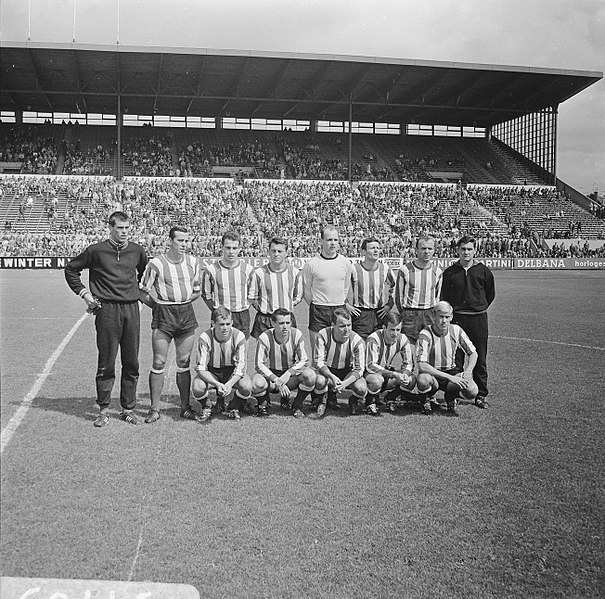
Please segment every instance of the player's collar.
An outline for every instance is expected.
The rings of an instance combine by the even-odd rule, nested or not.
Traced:
[[[379,265],[379,261],[377,260],[372,268],[368,268],[364,263],[364,261],[360,261],[359,263],[362,268],[368,272],[372,272],[378,269]]]
[[[229,341],[232,338],[233,334],[233,328],[230,332],[229,336],[224,340],[220,340],[216,335],[214,328],[212,330],[212,336],[215,341],[219,343],[225,343]]]
[[[239,259],[235,262],[233,266],[228,266],[223,263],[222,258],[221,257],[218,261],[218,262],[221,267],[229,270],[237,268],[240,264],[241,263]]]
[[[448,324],[448,328],[446,332],[439,332],[435,331],[435,330],[432,325],[431,325],[430,329],[433,334],[439,337],[441,337],[447,335],[450,331],[451,324],[452,323]]]
[[[339,253],[336,253],[335,256],[331,257],[327,257],[322,253],[320,252],[319,256],[323,259],[326,260],[332,260],[336,259],[339,255]]]
[[[109,245],[114,249],[118,251],[122,251],[126,248],[128,244],[128,240],[121,244],[117,242],[110,237],[111,238],[108,238]]]
[[[282,345],[286,344],[289,340],[291,336],[291,330],[287,338],[280,340],[278,336],[277,331],[276,329],[273,329],[273,334],[274,338],[278,345]]]
[[[420,266],[416,263],[416,259],[413,259],[412,262],[413,266],[418,269],[423,270],[431,267],[431,262],[428,262],[426,266]]]
[[[336,330],[334,326],[330,327],[332,328],[331,335],[333,340],[337,343],[343,344],[351,340],[351,338],[353,333],[352,331],[348,338],[346,338],[341,341],[336,338],[335,332]]]
[[[284,261],[284,267],[280,270],[276,270],[271,267],[271,263],[269,261],[266,265],[268,270],[274,273],[279,273],[284,272],[286,271],[288,267],[288,262],[286,261],[288,260]]]
[[[180,264],[184,261],[186,256],[184,255],[179,255],[178,259],[177,260],[173,260],[169,255],[170,254],[166,253],[165,256],[168,261],[173,264]]]

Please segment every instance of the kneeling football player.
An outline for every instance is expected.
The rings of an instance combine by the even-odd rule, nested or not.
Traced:
[[[257,414],[261,416],[266,415],[270,400],[270,391],[276,391],[280,394],[281,408],[293,411],[294,416],[298,418],[304,416],[302,409],[304,401],[315,388],[316,373],[310,368],[302,332],[298,329],[292,327],[291,313],[286,308],[278,308],[271,315],[273,327],[259,335],[255,357],[255,364],[257,372],[252,378],[252,392],[258,403]]]
[[[438,390],[444,390],[448,416],[459,416],[456,406],[456,399],[460,395],[469,400],[475,400],[479,390],[473,379],[473,370],[477,360],[477,353],[475,347],[461,327],[451,323],[453,316],[452,306],[447,302],[440,300],[433,309],[433,324],[420,332],[417,345],[417,357],[419,372],[417,383],[418,389],[423,398],[423,409],[425,414],[429,415],[433,412],[430,399]],[[456,367],[456,353],[459,348],[465,353],[463,371]]]
[[[217,396],[216,412],[223,413],[228,398],[234,393],[226,407],[229,418],[240,420],[240,411],[251,397],[252,381],[245,373],[246,365],[246,341],[244,333],[234,328],[230,310],[222,306],[213,310],[211,317],[213,327],[201,334],[198,343],[198,361],[196,367],[196,377],[193,382],[192,389],[193,395],[202,405],[201,421],[206,421],[212,416],[208,390],[215,387]]]
[[[416,384],[416,378],[413,373],[413,361],[411,344],[408,339],[402,332],[402,319],[398,313],[392,312],[385,317],[384,327],[369,335],[366,341],[366,372],[365,377],[368,389],[368,394],[366,400],[367,411],[372,415],[380,415],[376,403],[380,392],[401,390],[411,392]],[[394,368],[395,360],[400,355],[401,363],[399,369]]]
[[[317,371],[316,392],[318,396],[318,403],[316,417],[322,417],[325,413],[326,407],[333,409],[339,409],[337,398],[337,394],[349,388],[352,394],[349,400],[349,411],[351,415],[359,414],[359,400],[365,400],[367,392],[367,386],[363,375],[365,368],[365,344],[359,335],[352,330],[351,316],[346,308],[337,308],[332,315],[332,325],[319,331],[315,341],[315,350]]]

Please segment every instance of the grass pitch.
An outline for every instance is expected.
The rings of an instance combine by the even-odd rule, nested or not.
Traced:
[[[603,410],[604,406],[605,325],[604,272],[537,273],[496,271],[497,299],[490,312],[490,408],[485,411],[463,404],[460,419],[422,417],[416,410],[403,410],[394,415],[349,417],[329,413],[323,421],[297,420],[276,410],[270,419],[243,418],[240,423],[218,418],[207,425],[180,420],[173,364],[167,372],[162,418],[156,424],[133,427],[117,420],[117,398],[109,427],[93,429],[95,356],[93,319],[86,319],[60,355],[2,456],[1,575],[192,583],[203,597],[602,597],[605,539]],[[1,273],[2,430],[14,415],[55,349],[83,312],[83,303],[67,289],[61,272],[5,272]],[[143,309],[139,414],[144,415],[149,403],[146,379],[151,360],[149,310]],[[198,301],[200,331],[208,325],[208,310]],[[303,328],[308,320],[303,307],[296,314]]]

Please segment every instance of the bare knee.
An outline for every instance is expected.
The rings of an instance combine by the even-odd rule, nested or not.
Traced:
[[[243,376],[237,384],[238,389],[241,395],[246,396],[250,395],[252,392],[252,379],[248,376]]]
[[[161,371],[165,369],[166,361],[166,355],[158,354],[154,354],[152,363],[152,367],[154,370]]]
[[[313,387],[316,385],[317,377],[316,373],[310,368],[306,368],[301,375],[301,384],[307,387]]]
[[[383,377],[379,374],[370,374],[366,376],[367,390],[371,393],[378,393],[381,389],[384,381]]]
[[[478,386],[474,381],[470,381],[466,389],[460,390],[460,394],[464,397],[472,400],[476,398],[478,394]]]
[[[252,393],[256,395],[263,392],[267,389],[268,385],[267,380],[263,376],[259,374],[255,374],[252,378]]]
[[[360,378],[353,383],[351,387],[353,393],[358,396],[362,397],[366,395],[368,389],[365,378]]]
[[[192,393],[195,398],[200,398],[206,395],[208,390],[208,386],[206,382],[201,379],[200,377],[196,377],[193,381],[192,386]]]
[[[419,391],[424,393],[430,391],[433,387],[434,377],[428,374],[423,373],[418,376],[417,381],[417,386]]]
[[[327,380],[325,376],[320,374],[316,374],[316,380],[315,387],[316,391],[324,391],[327,387]]]

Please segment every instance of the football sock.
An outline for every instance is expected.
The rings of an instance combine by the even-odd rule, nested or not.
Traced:
[[[151,403],[151,409],[159,411],[160,401],[164,384],[164,370],[157,370],[151,369],[149,376],[150,399]]]
[[[189,405],[191,382],[191,374],[190,370],[183,372],[177,371],[176,376],[176,382],[180,397],[181,408],[185,408]]]

